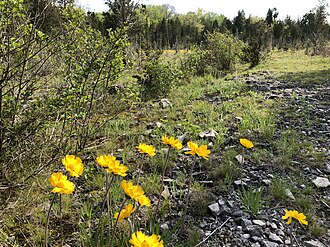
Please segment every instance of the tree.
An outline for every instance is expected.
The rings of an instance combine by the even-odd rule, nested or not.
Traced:
[[[140,5],[131,0],[106,0],[106,3],[109,7],[109,12],[105,15],[109,26],[114,29],[119,27],[122,28],[126,26],[132,26],[136,20],[136,12],[140,7]]]
[[[312,55],[320,54],[324,48],[326,44],[328,34],[327,33],[328,30],[327,17],[329,15],[326,10],[327,6],[328,6],[325,0],[321,0],[317,6],[308,13],[303,16],[301,23],[303,33],[303,37],[305,40],[307,45],[306,48],[307,53],[309,46],[312,46]]]

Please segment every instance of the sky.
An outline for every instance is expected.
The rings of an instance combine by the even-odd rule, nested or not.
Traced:
[[[190,11],[197,11],[199,7],[206,11],[209,11],[225,15],[227,18],[232,19],[237,15],[238,10],[244,10],[247,18],[250,14],[253,16],[265,17],[268,9],[276,7],[279,14],[279,19],[283,19],[288,15],[294,19],[301,18],[306,13],[307,13],[318,4],[318,0],[141,0],[138,2],[145,4],[160,5],[165,4],[169,4],[174,7],[177,13],[186,13]],[[106,11],[109,8],[104,4],[105,0],[76,0],[80,2],[81,6],[88,10],[98,12]],[[327,12],[330,12],[329,7]],[[329,5],[329,0],[327,0],[327,1]]]

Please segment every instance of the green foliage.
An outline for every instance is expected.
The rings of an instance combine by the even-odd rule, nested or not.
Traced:
[[[226,72],[234,70],[236,65],[238,64],[241,58],[242,52],[243,47],[244,49],[244,43],[232,35],[228,33],[222,34],[224,33],[214,32],[206,35],[206,40],[204,44],[199,48],[194,50],[188,54],[187,60],[184,64],[184,66],[189,68],[198,75],[209,74],[213,75],[214,77],[218,77],[225,74]]]
[[[270,32],[268,27],[264,21],[263,20],[259,20],[255,22],[249,18],[248,27],[249,25],[249,36],[245,39],[247,39],[247,46],[244,47],[244,51],[243,60],[249,63],[251,68],[254,67],[266,59],[269,51],[272,47],[269,48],[269,44],[271,47],[271,38],[270,38],[272,34]]]
[[[240,194],[240,199],[242,204],[247,212],[251,213],[253,215],[257,215],[261,209],[262,207],[263,202],[262,197],[263,188],[262,187],[257,190],[253,189],[252,186],[247,190],[243,187],[242,186],[242,190]]]
[[[270,185],[270,191],[275,200],[286,200],[287,198],[287,194],[285,190],[287,189],[289,184],[288,183],[286,180],[278,178],[279,177],[274,177]]]
[[[179,67],[175,63],[171,62],[163,61],[158,52],[152,52],[146,55],[145,61],[142,62],[143,73],[140,82],[142,86],[141,91],[141,95],[143,100],[148,100],[154,98],[163,97],[167,96],[172,88],[176,85],[178,85],[183,76],[183,74]]]

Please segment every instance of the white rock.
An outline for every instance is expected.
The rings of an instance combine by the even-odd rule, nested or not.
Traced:
[[[266,225],[266,223],[264,221],[260,220],[253,220],[252,222],[257,225],[258,225],[262,227]]]
[[[309,240],[311,241],[304,241],[304,246],[307,247],[326,247],[325,245],[318,241],[314,240]]]
[[[330,184],[329,180],[327,178],[317,177],[314,181],[313,179],[313,183],[319,188],[325,188],[329,186]]]
[[[283,242],[281,238],[275,234],[271,233],[269,235],[269,239],[272,241],[279,243],[281,243],[282,245]]]
[[[295,198],[292,193],[289,189],[285,189],[286,196],[293,200],[295,200]]]
[[[214,203],[208,206],[208,207],[211,211],[214,216],[218,216],[220,213],[220,208],[218,203]]]

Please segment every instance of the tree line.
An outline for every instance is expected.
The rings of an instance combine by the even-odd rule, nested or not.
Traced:
[[[279,13],[275,7],[268,10],[264,17],[246,16],[243,10],[238,11],[237,15],[232,20],[221,14],[210,12],[205,12],[201,9],[195,12],[189,12],[186,14],[180,14],[176,13],[174,7],[168,5],[158,5],[160,6],[138,4],[131,0],[107,0],[109,11],[101,13],[88,12],[92,25],[105,34],[109,28],[114,29],[124,25],[129,27],[129,35],[130,40],[144,49],[152,47],[162,49],[189,49],[192,45],[197,45],[204,41],[208,33],[218,32],[223,33],[230,33],[252,46],[262,46],[269,49],[276,47],[280,49],[299,49],[304,48],[312,54],[319,54],[325,46],[330,37],[330,28],[327,18],[327,4],[325,0],[321,0],[315,7],[299,19],[295,20],[288,16],[283,20],[278,19]]]

